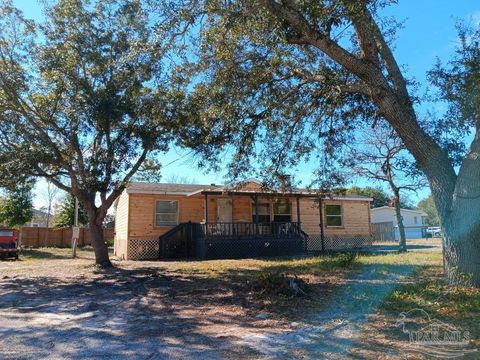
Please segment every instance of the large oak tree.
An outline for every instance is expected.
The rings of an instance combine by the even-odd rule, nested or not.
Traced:
[[[0,173],[4,179],[13,178],[20,182],[24,176],[43,177],[79,200],[89,219],[89,227],[97,265],[110,266],[107,246],[103,238],[102,225],[109,208],[135,174],[146,169],[146,165],[155,165],[153,156],[166,149],[171,140],[178,93],[170,81],[172,68],[168,54],[171,34],[167,19],[159,13],[153,14],[143,2],[132,0],[59,0],[45,10],[45,21],[38,23],[28,20],[8,1],[1,1],[0,15]]]
[[[478,78],[478,43],[465,41],[453,67],[439,68],[436,74],[440,86],[450,79],[462,82],[469,70],[475,72],[477,77],[470,77],[469,86],[455,86],[443,94],[451,100],[457,100],[469,91],[468,109],[461,120],[452,113],[439,129],[435,121],[420,121],[414,105],[417,101],[413,84],[407,80],[393,53],[391,44],[397,25],[395,19],[381,17],[379,9],[394,1],[356,0],[185,0],[181,2],[183,20],[201,40],[192,41],[192,49],[198,49],[196,56],[190,56],[190,65],[184,76],[192,76],[191,112],[204,126],[197,128],[196,135],[213,141],[217,145],[204,148],[210,159],[232,144],[236,144],[232,165],[233,175],[249,169],[252,155],[263,161],[269,159],[266,168],[275,172],[302,159],[317,155],[323,167],[319,173],[335,168],[324,157],[341,157],[341,144],[353,140],[358,126],[374,126],[381,119],[386,120],[400,138],[428,179],[444,230],[445,261],[448,278],[453,282],[468,275],[476,285],[480,285],[480,143],[480,128]],[[455,136],[474,131],[473,141],[464,152],[451,134],[443,130],[459,131]]]

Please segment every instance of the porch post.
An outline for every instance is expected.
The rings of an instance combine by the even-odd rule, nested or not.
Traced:
[[[320,222],[319,226],[320,226],[321,247],[321,248],[322,253],[325,249],[324,232],[323,209],[323,204],[322,199],[323,198],[319,197],[319,208]]]
[[[205,225],[207,229],[208,219],[208,194],[205,193]]]
[[[300,207],[300,201],[299,203],[300,198],[298,195],[296,198],[297,214],[297,220],[299,233],[301,230],[301,224]]]
[[[255,194],[254,196],[255,214],[255,233],[257,237],[259,234],[259,226],[258,215],[259,217],[258,210],[259,212],[258,205],[258,194]]]

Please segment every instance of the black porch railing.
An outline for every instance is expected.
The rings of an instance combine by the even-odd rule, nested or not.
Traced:
[[[163,235],[159,239],[160,258],[183,258],[194,257],[202,259],[211,258],[240,258],[264,256],[275,256],[299,254],[306,250],[306,241],[308,236],[300,229],[299,223],[291,222],[254,223],[246,222],[238,222],[236,223],[209,223],[205,224],[193,223],[184,223],[180,224]]]
[[[201,224],[202,230],[202,235],[206,238],[240,238],[263,237],[270,237],[275,239],[301,236],[301,233],[299,223],[293,222],[276,222],[264,223],[242,222],[231,223],[213,223]]]

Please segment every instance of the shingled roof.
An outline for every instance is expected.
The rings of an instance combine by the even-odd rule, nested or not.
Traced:
[[[212,188],[212,185],[188,184],[180,184],[158,183],[131,182],[127,189],[127,193],[153,193],[157,194],[160,193],[182,195],[187,195],[193,192]]]
[[[198,195],[204,193],[212,194],[225,192],[227,191],[232,193],[236,192],[244,194],[259,192],[252,190],[233,189],[223,185],[218,185],[212,184],[208,185],[204,184],[180,184],[158,183],[131,182],[127,189],[127,193],[155,194],[176,195]],[[356,200],[370,201],[374,199],[359,195],[335,195],[333,199]],[[292,189],[289,195],[311,196],[315,196],[315,192],[307,189]]]

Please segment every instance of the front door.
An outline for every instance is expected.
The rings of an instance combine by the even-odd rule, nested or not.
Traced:
[[[217,199],[217,221],[221,223],[231,223],[232,221],[232,201],[231,199],[227,199],[219,198],[221,199]]]

